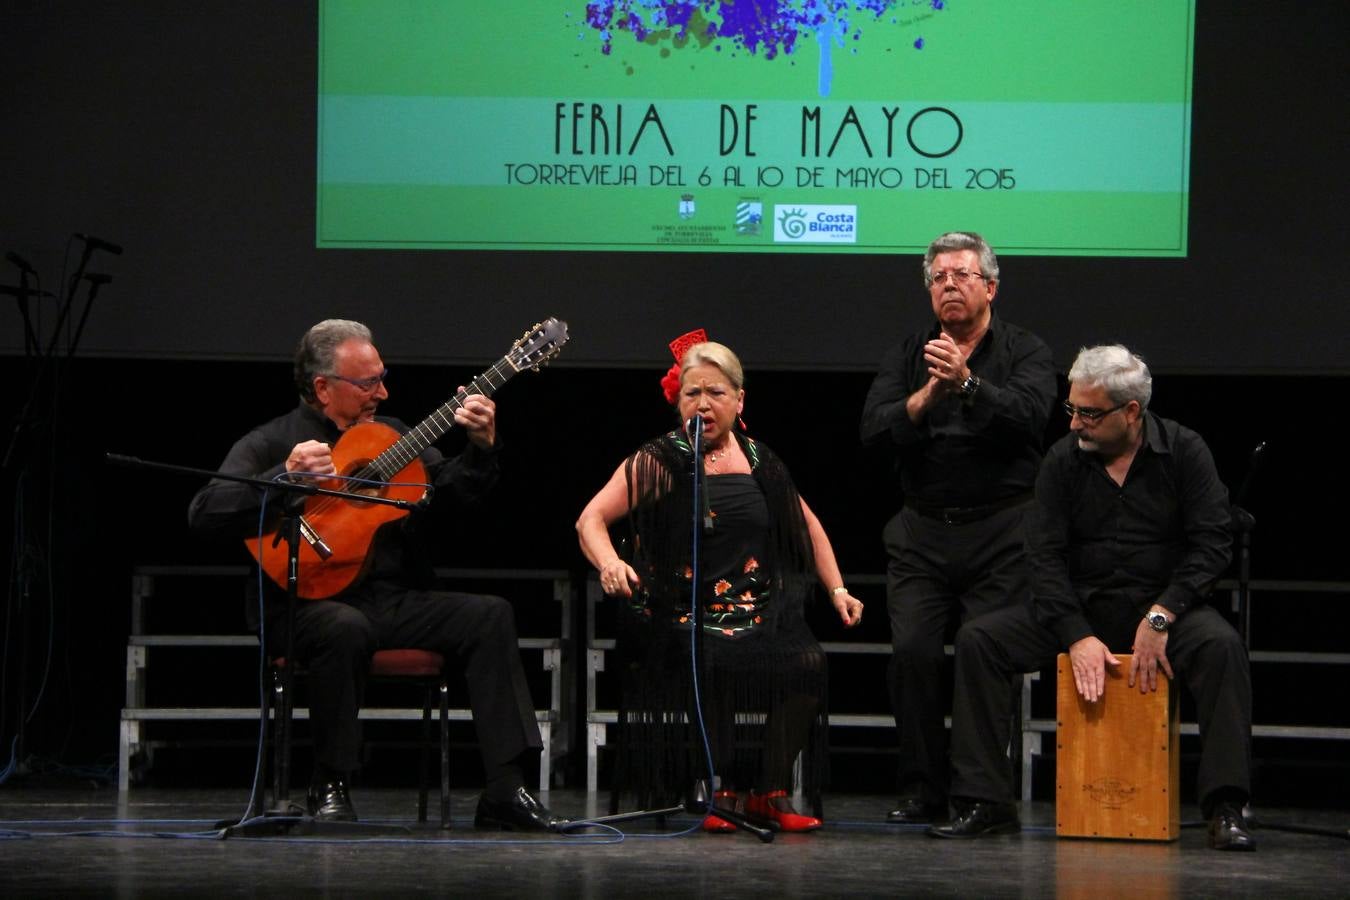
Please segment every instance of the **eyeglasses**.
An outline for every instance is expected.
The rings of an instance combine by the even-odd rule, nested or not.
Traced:
[[[1072,419],[1075,415],[1085,422],[1095,424],[1107,416],[1128,406],[1129,401],[1106,410],[1102,410],[1089,407],[1078,407],[1067,401],[1063,403],[1064,412]]]
[[[929,273],[928,280],[928,285],[944,285],[949,278],[953,283],[960,285],[967,284],[973,277],[985,281],[989,280],[981,272],[975,272],[964,269],[949,270],[940,270]]]
[[[334,373],[327,373],[323,377],[340,380],[347,383],[366,393],[374,392],[388,376],[389,372],[388,368],[385,368],[377,375],[361,379],[356,379]]]

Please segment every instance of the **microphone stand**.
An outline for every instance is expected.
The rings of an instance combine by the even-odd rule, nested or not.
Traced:
[[[67,350],[67,359],[73,357],[80,341],[82,333],[101,286],[110,283],[112,279],[110,275],[99,273],[85,273],[82,278],[90,284],[81,315],[70,344]]]
[[[693,529],[691,547],[693,577],[691,581],[691,675],[695,686],[702,666],[702,638],[704,611],[698,595],[701,548],[700,534],[710,534],[713,529],[713,521],[707,499],[707,485],[703,459],[701,418],[696,416],[685,423],[685,430],[692,447],[692,513]],[[759,825],[738,811],[715,807],[712,796],[698,788],[687,802],[670,807],[615,814],[583,820],[575,820],[560,829],[565,833],[594,826],[609,825],[646,818],[663,819],[682,812],[697,816],[715,815],[742,830],[753,834],[764,844],[774,840],[774,830]],[[706,747],[706,730],[703,721],[701,693],[695,692],[695,705],[700,734]],[[708,753],[708,791],[712,790],[714,772],[712,758]]]
[[[25,342],[25,356],[32,357],[41,345],[33,324],[29,301],[30,297],[40,297],[49,292],[39,292],[30,288],[28,280],[29,272],[26,267],[20,267],[20,283],[14,294],[23,321]]]
[[[415,502],[329,489],[305,482],[276,481],[141,459],[107,452],[106,459],[113,464],[172,472],[253,485],[264,491],[276,491],[285,496],[283,532],[287,542],[287,630],[284,654],[286,665],[281,668],[281,690],[287,704],[294,703],[294,638],[299,576],[298,560],[301,535],[301,501],[312,496],[328,496],[344,500],[387,505],[410,510],[417,506]],[[291,739],[288,717],[277,715],[274,729],[276,789],[272,808],[236,821],[218,823],[222,837],[264,837],[290,834],[352,837],[412,834],[407,826],[319,820],[289,802]],[[262,779],[255,777],[247,809],[250,814],[262,805]],[[264,717],[267,704],[260,701],[260,721]],[[260,648],[262,653],[268,652],[265,645]],[[268,688],[260,685],[260,693]]]
[[[1250,559],[1251,553],[1251,536],[1255,527],[1255,517],[1241,505],[1245,502],[1249,487],[1259,468],[1267,448],[1267,442],[1261,442],[1252,451],[1247,472],[1230,507],[1232,526],[1238,541],[1238,604],[1239,632],[1245,648],[1250,652],[1251,646]],[[1350,840],[1350,828],[1332,829],[1285,823],[1275,823],[1259,820],[1251,812],[1249,802],[1245,817],[1252,828],[1290,833],[1317,835]]]
[[[12,746],[13,774],[27,775],[27,722],[36,711],[27,709],[30,614],[35,601],[45,595],[41,589],[34,591],[44,559],[49,572],[60,568],[53,564],[55,546],[38,535],[56,533],[59,505],[48,502],[54,495],[60,443],[58,430],[63,364],[74,358],[79,338],[78,331],[61,359],[55,350],[92,250],[87,247],[61,305],[44,350],[42,332],[34,323],[29,300],[55,296],[50,292],[30,287],[28,276],[37,274],[27,262],[11,252],[5,258],[20,268],[20,286],[0,285],[0,293],[15,296],[23,325],[25,362],[29,379],[26,396],[16,415],[13,432],[9,435],[0,464],[0,470],[15,469],[15,522],[17,615],[12,633],[19,645],[15,735]],[[110,280],[109,276],[89,276],[91,289],[80,325],[82,331],[99,285]],[[60,593],[56,578],[46,578],[45,596],[53,615]],[[33,479],[41,479],[48,487],[48,498],[38,501]],[[39,452],[45,445],[51,449],[44,468]]]
[[[699,573],[702,568],[702,543],[700,533],[705,537],[713,533],[714,523],[708,498],[706,469],[703,464],[702,418],[695,415],[685,426],[692,442],[693,524],[692,549],[694,576],[691,580],[692,635],[691,669],[697,685],[698,673],[702,671],[702,657],[705,608],[699,597]],[[754,834],[764,843],[773,841],[774,832],[753,822],[741,812],[716,807],[710,795],[704,799],[703,815],[714,814],[739,829]],[[698,707],[701,736],[706,739],[706,729],[702,709],[702,696],[700,691],[695,697]],[[714,764],[710,752],[708,756],[708,791],[714,791]],[[694,806],[699,798],[695,796]]]

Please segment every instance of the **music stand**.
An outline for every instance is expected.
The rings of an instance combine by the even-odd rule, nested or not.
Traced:
[[[255,486],[265,491],[278,491],[285,496],[283,533],[287,544],[287,631],[284,657],[287,661],[281,672],[282,688],[287,698],[294,698],[294,630],[299,578],[300,511],[296,502],[312,496],[326,496],[412,509],[417,503],[404,500],[365,495],[355,497],[350,493],[302,482],[270,480],[147,460],[107,452],[106,459],[114,464],[173,472],[211,479],[217,478]],[[222,837],[266,837],[283,835],[360,836],[411,835],[408,826],[356,822],[319,820],[289,801],[290,769],[292,750],[289,722],[278,716],[274,737],[279,746],[277,774],[278,795],[273,798],[274,807],[255,815],[250,815],[262,805],[263,780],[255,776],[245,817],[219,823]],[[320,540],[314,547],[322,559],[329,552]]]

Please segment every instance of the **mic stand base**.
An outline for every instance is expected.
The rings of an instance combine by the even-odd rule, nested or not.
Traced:
[[[628,812],[574,821],[558,830],[564,833],[594,826],[614,825],[625,822],[648,818],[662,819],[683,813],[695,816],[700,818],[710,814],[715,815],[742,830],[754,834],[762,843],[771,843],[774,838],[774,830],[761,826],[741,813],[716,807],[709,808],[700,803],[694,802],[669,807]]]
[[[400,837],[413,835],[412,829],[405,825],[364,823],[357,821],[338,821],[317,819],[296,806],[292,805],[287,809],[268,810],[256,817],[245,820],[219,822],[216,826],[221,832],[222,840],[232,837],[255,838],[286,836],[297,837],[349,838],[368,837]]]

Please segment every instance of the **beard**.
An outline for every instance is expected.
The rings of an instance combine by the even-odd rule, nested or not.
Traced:
[[[1096,441],[1080,436],[1077,439],[1078,448],[1086,452],[1098,452],[1100,449],[1100,444]]]

